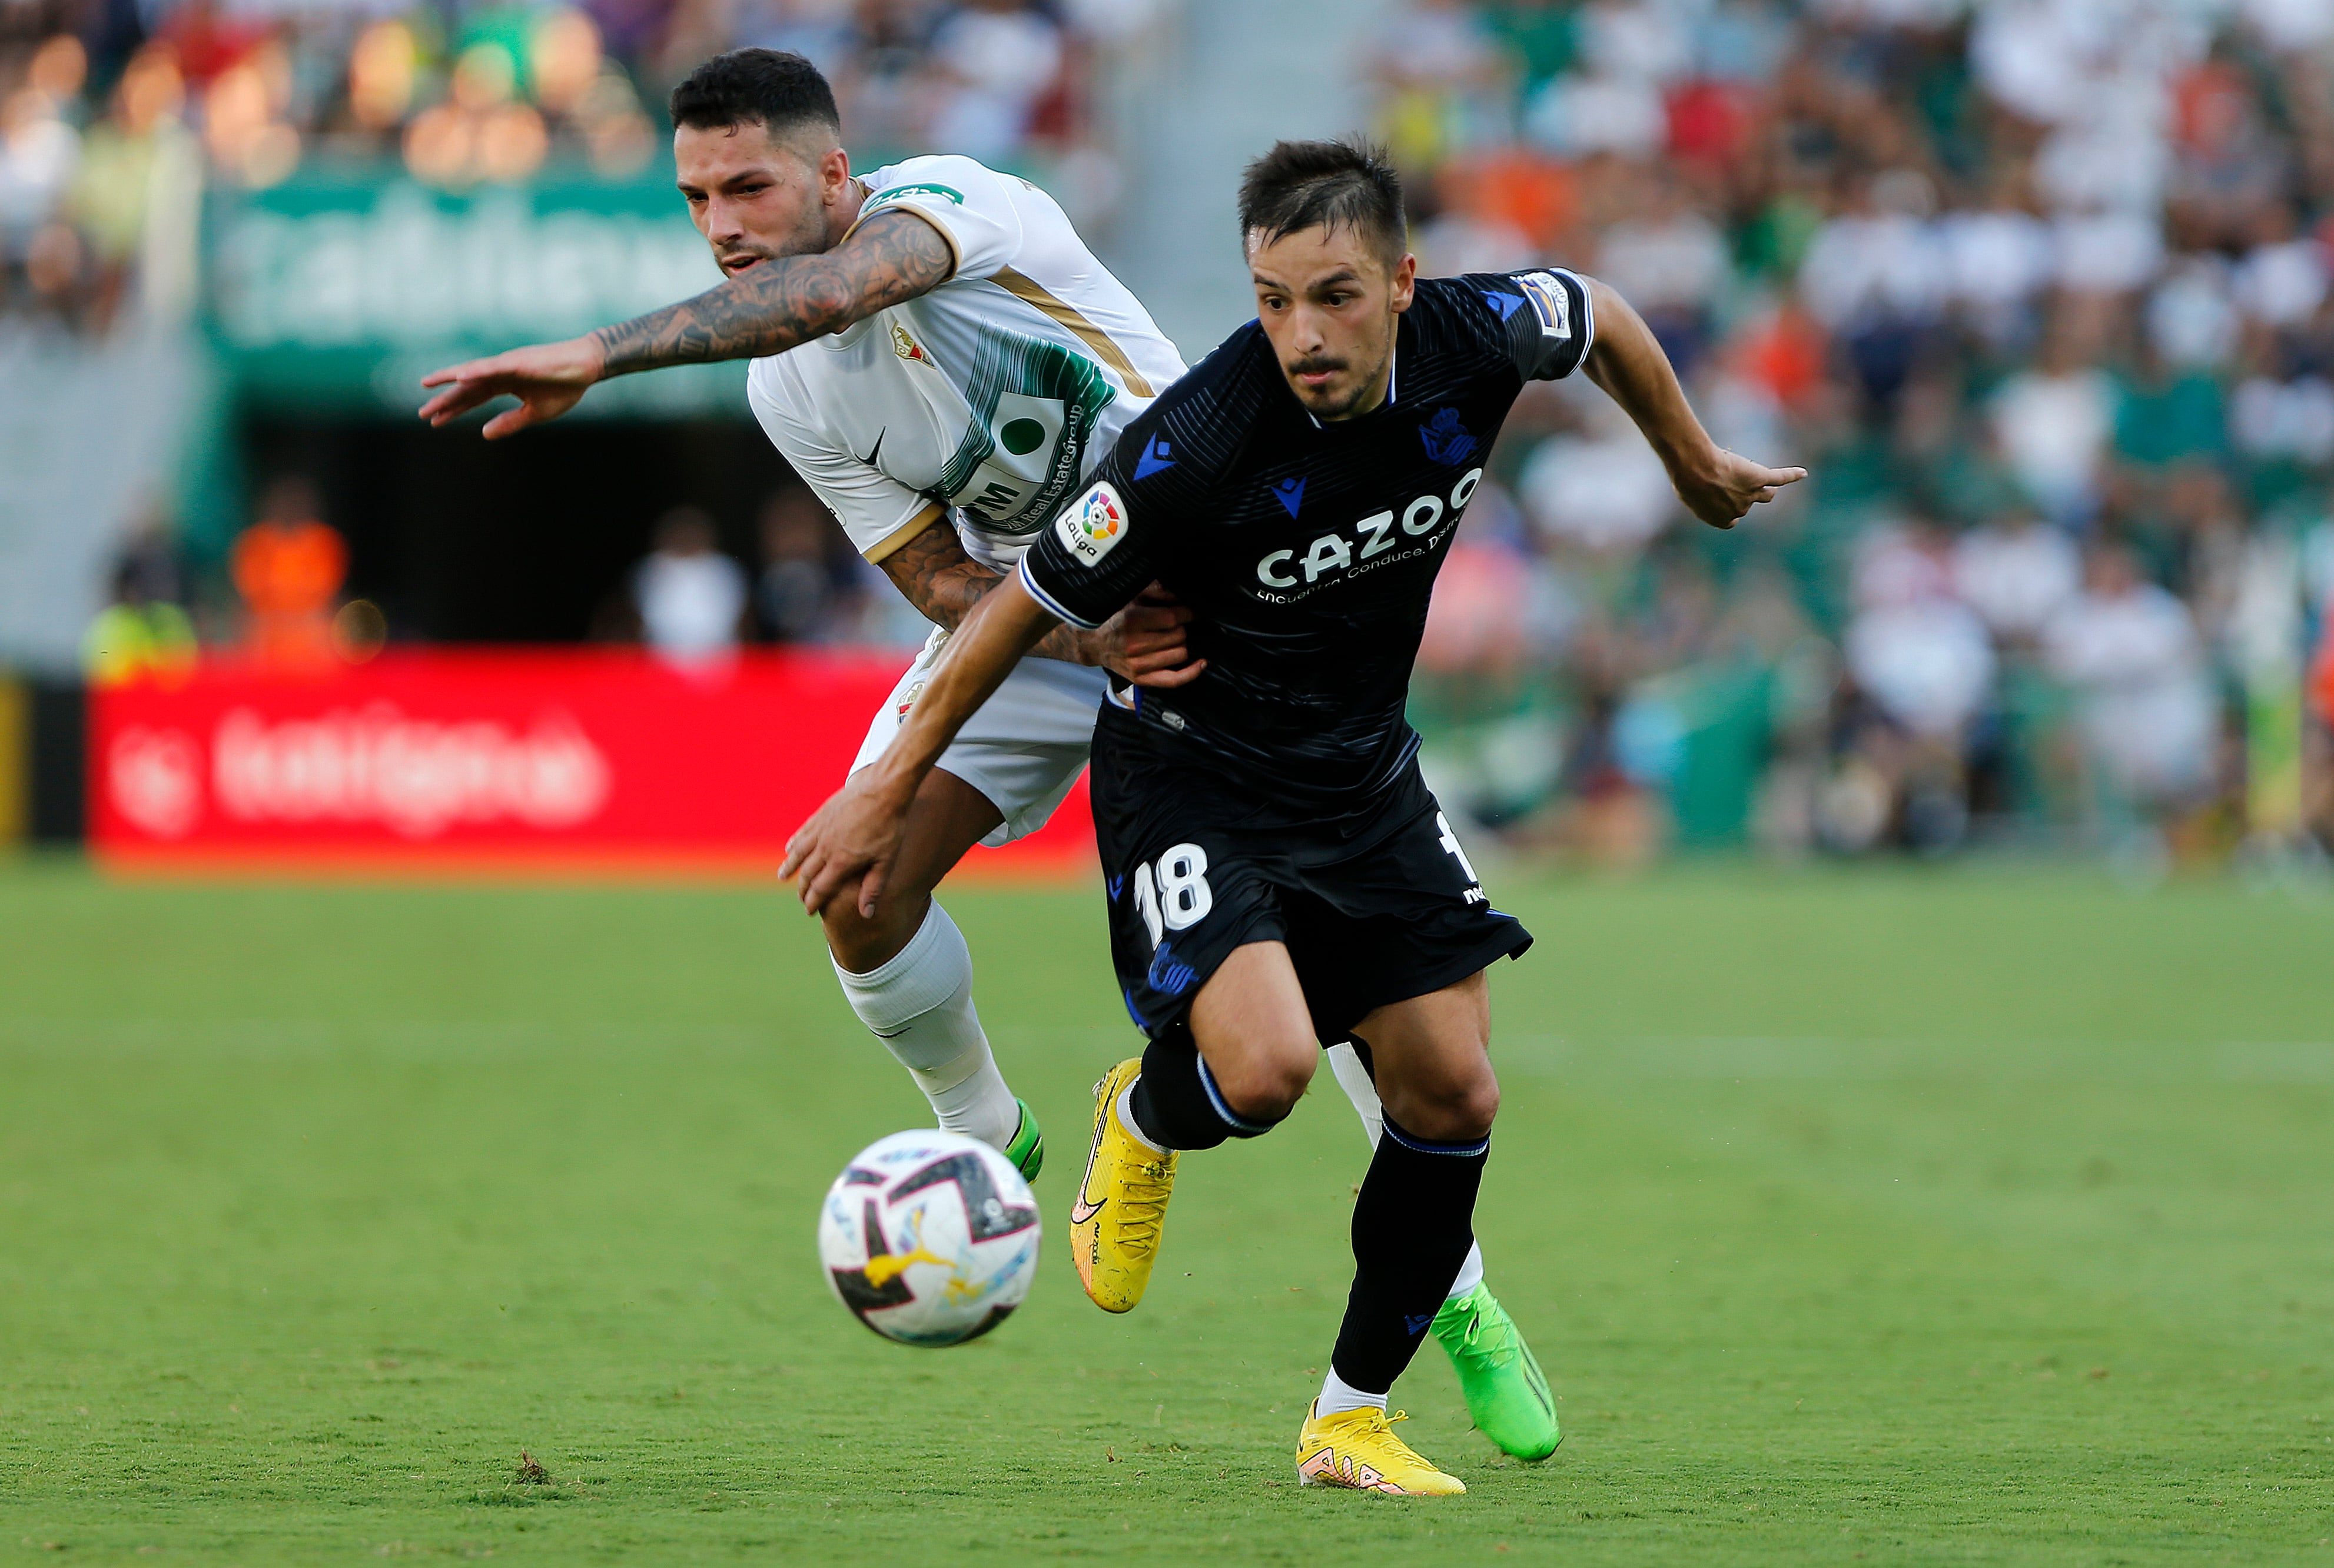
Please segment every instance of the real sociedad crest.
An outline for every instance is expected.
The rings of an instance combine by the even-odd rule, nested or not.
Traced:
[[[1460,412],[1454,408],[1446,407],[1437,410],[1421,428],[1420,434],[1426,453],[1431,461],[1446,466],[1456,466],[1465,461],[1476,449],[1478,440],[1461,425]]]

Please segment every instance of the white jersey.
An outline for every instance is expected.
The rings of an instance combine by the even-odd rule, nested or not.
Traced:
[[[878,563],[950,509],[968,554],[995,570],[1009,572],[1030,540],[1077,489],[1122,429],[1186,368],[1143,306],[1088,251],[1057,205],[1039,188],[959,156],[920,157],[859,177],[869,191],[860,218],[903,206],[930,220],[949,242],[957,264],[949,280],[927,293],[828,335],[750,364],[750,406],[775,445],[833,513],[863,556]]]

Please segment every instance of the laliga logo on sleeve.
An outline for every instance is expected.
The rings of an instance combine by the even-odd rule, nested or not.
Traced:
[[[1125,534],[1127,524],[1124,503],[1110,483],[1099,482],[1062,514],[1056,523],[1056,537],[1077,561],[1088,567],[1097,565]]]

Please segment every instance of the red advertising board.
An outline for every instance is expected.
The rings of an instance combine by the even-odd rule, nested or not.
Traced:
[[[682,670],[632,650],[392,651],[371,662],[305,677],[215,665],[176,685],[143,681],[92,694],[90,798],[92,848],[105,864],[121,871],[353,870],[384,873],[665,871],[768,875],[792,831],[841,783],[871,720],[908,661],[903,653],[775,651],[751,654],[714,670]],[[975,851],[967,871],[1056,875],[1083,870],[1094,853],[1085,780],[1045,830],[1001,851]]]

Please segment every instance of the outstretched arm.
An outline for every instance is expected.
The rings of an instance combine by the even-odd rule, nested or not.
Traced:
[[[951,276],[955,255],[934,224],[908,208],[874,213],[829,252],[766,261],[704,294],[590,334],[603,349],[608,377],[692,362],[765,357],[840,330],[875,313],[928,292]]]
[[[859,878],[859,912],[872,919],[899,847],[907,813],[921,783],[962,726],[999,687],[1015,664],[1060,622],[1012,579],[1005,582],[966,617],[942,660],[911,708],[908,718],[876,761],[854,774],[790,839],[780,878],[799,878],[798,892],[806,910],[816,915],[853,878]]]
[[[1104,667],[1142,686],[1169,688],[1187,684],[1201,669],[1190,663],[1185,628],[1193,612],[1155,585],[1092,632],[1059,623],[1029,650],[1037,656],[1075,664]],[[880,565],[915,608],[935,624],[952,632],[1004,578],[968,556],[954,529],[937,516],[928,528],[884,557]]]
[[[1596,279],[1585,279],[1595,312],[1596,338],[1584,367],[1588,374],[1631,418],[1662,459],[1681,500],[1701,521],[1721,529],[1731,528],[1755,504],[1772,500],[1780,487],[1807,477],[1804,467],[1770,468],[1716,446],[1693,414],[1673,370],[1650,328],[1615,291]]]
[[[689,300],[564,342],[536,345],[433,371],[421,384],[440,390],[420,412],[438,427],[498,396],[516,396],[521,404],[489,419],[482,434],[494,439],[557,417],[574,407],[591,385],[611,377],[680,364],[767,356],[841,330],[866,316],[930,291],[952,274],[955,253],[931,222],[906,208],[873,213],[834,248],[824,253],[767,260]]]

